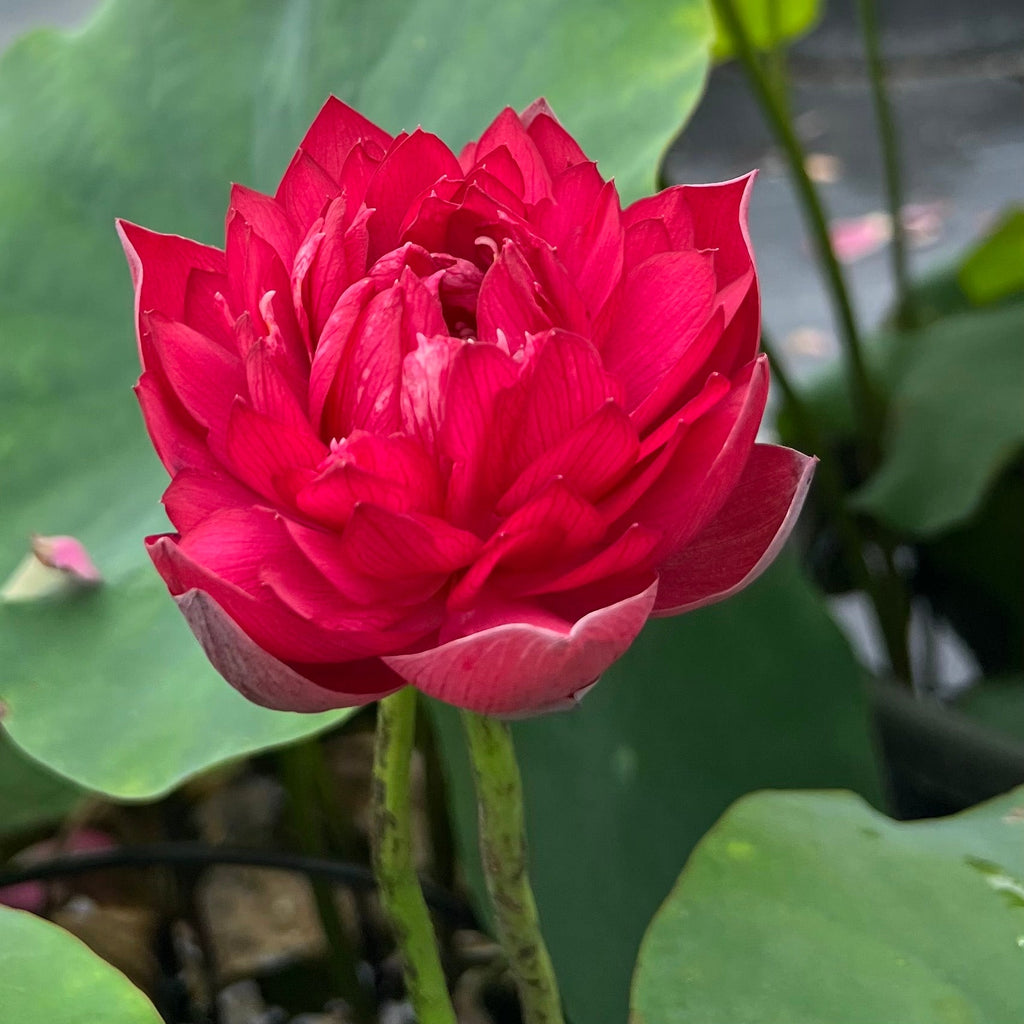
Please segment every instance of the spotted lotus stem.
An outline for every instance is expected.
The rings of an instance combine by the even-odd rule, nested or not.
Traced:
[[[562,1010],[552,963],[540,929],[538,913],[528,875],[521,781],[509,729],[502,721],[468,712],[463,712],[478,801],[480,847],[484,871],[499,934],[517,985],[525,1024],[563,1024]]]
[[[404,963],[407,992],[419,1024],[457,1024],[440,961],[435,933],[415,871],[412,852],[410,808],[410,766],[415,728],[416,690],[405,688],[379,702],[374,760],[373,793],[372,861],[381,902],[390,920]]]

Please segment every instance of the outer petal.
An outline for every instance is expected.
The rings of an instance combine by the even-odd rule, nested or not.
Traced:
[[[135,291],[135,317],[140,346],[140,358],[146,368],[141,314],[155,309],[171,319],[181,320],[184,314],[186,291],[190,274],[194,269],[222,273],[226,270],[225,256],[222,251],[176,235],[160,234],[119,219],[115,224],[128,262]]]
[[[660,586],[654,614],[661,616],[674,615],[725,599],[753,582],[774,560],[794,526],[813,475],[816,459],[780,446],[756,445],[732,494],[712,521],[695,539],[673,554],[659,568]]]
[[[528,203],[533,203],[550,194],[551,176],[545,160],[515,111],[506,107],[483,133],[477,145],[476,158],[478,162],[489,153],[501,147],[507,148],[521,171],[523,182],[523,199]]]
[[[317,681],[266,652],[233,622],[208,593],[192,588],[176,598],[178,605],[215,669],[244,696],[255,703],[276,710],[302,712],[315,712],[370,703],[402,688],[402,680],[375,658],[329,665],[307,666],[307,670],[316,677]]]
[[[490,627],[423,652],[383,657],[385,664],[428,695],[459,707],[486,714],[509,715],[543,711],[570,701],[574,695],[590,686],[629,647],[653,609],[657,591],[657,582],[638,594],[589,613],[572,625],[537,609],[532,621],[512,621]]]
[[[357,143],[368,144],[378,150],[385,150],[393,140],[389,134],[334,96],[330,96],[317,115],[302,141],[300,149],[311,156],[332,178],[343,185],[343,170],[347,158]]]
[[[528,106],[520,116],[528,134],[541,154],[552,176],[578,164],[587,162],[588,158],[573,138],[561,125],[554,112],[544,99],[540,98]]]

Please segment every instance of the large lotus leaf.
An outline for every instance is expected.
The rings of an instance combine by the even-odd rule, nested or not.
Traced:
[[[651,622],[627,655],[606,674],[577,710],[516,723],[513,732],[524,781],[533,880],[542,920],[571,1020],[594,1024],[620,1024],[626,1017],[630,970],[647,923],[677,875],[682,858],[732,801],[756,787],[843,786],[876,797],[877,786],[859,670],[850,650],[791,560],[786,559],[747,592],[722,604],[678,618]],[[438,705],[437,716],[445,741],[457,835],[480,906],[487,906],[476,852],[476,816],[457,717]]]
[[[1024,303],[998,308],[979,310],[938,321],[916,333],[903,349],[891,397],[888,431],[880,467],[854,498],[854,505],[898,529],[920,537],[933,536],[968,519],[984,498],[996,476],[1024,446]]]
[[[25,912],[0,907],[0,1007],[4,1021],[21,1024],[161,1024],[161,1018],[149,1000],[118,971],[95,954],[82,942],[57,926]]]
[[[701,94],[711,25],[703,0],[660,0],[642,3],[536,0],[512,4],[420,0],[369,4],[328,0],[111,0],[86,30],[71,36],[38,32],[18,42],[0,61],[0,397],[4,411],[0,447],[4,510],[0,578],[16,568],[32,532],[78,536],[107,580],[101,592],[0,609],[0,691],[10,735],[33,756],[86,784],[120,796],[150,796],[212,762],[312,732],[338,717],[290,717],[250,708],[215,676],[192,641],[142,552],[142,536],[164,526],[157,499],[166,481],[151,453],[129,388],[136,374],[129,280],[112,226],[116,216],[217,243],[230,180],[270,189],[325,95],[333,91],[394,131],[421,123],[461,145],[507,103],[521,106],[543,93],[629,198],[652,187],[658,157]]]
[[[734,0],[734,6],[755,47],[762,50],[769,50],[797,39],[812,29],[820,18],[823,5],[820,0]],[[714,17],[715,25],[715,35],[712,51],[715,60],[726,60],[734,55],[735,47],[732,37],[716,13]]]
[[[632,996],[632,1024],[735,1024],[744,1020],[766,1024],[945,1024],[1007,1024],[1024,1018],[1024,788],[951,818],[896,824],[849,793],[757,793],[738,802],[700,843],[648,932],[641,949]]]
[[[28,758],[0,731],[0,838],[8,834],[23,831],[63,818],[82,797],[81,789]]]

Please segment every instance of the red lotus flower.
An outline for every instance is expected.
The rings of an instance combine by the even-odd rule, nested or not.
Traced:
[[[173,479],[163,501],[177,533],[148,539],[149,552],[215,667],[246,696],[268,707],[309,711],[370,702],[408,683],[444,701],[485,713],[521,713],[569,704],[626,650],[649,616],[673,614],[724,598],[747,584],[769,563],[790,530],[814,464],[793,450],[754,444],[769,387],[766,363],[758,354],[759,298],[745,215],[752,176],[716,185],[675,187],[621,210],[617,194],[541,100],[519,115],[508,108],[458,156],[424,130],[392,137],[333,98],[311,126],[273,197],[233,186],[223,250],[120,223],[135,286],[142,374],[137,391],[154,445]]]

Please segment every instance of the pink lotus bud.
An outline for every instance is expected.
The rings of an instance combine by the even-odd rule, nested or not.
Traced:
[[[670,615],[716,601],[746,585],[766,567],[788,535],[813,470],[813,460],[787,449],[754,444],[769,387],[766,361],[759,353],[759,293],[745,217],[753,175],[718,185],[673,187],[621,210],[619,197],[541,100],[520,115],[508,108],[458,156],[427,131],[391,136],[333,98],[311,126],[273,196],[233,187],[223,250],[119,223],[136,290],[137,332],[143,372],[136,389],[153,443],[173,480],[163,500],[177,533],[148,539],[150,555],[218,671],[250,698],[269,707],[309,711],[366,703],[411,683],[434,697],[482,713],[519,714],[571,704],[630,644],[650,615]]]

